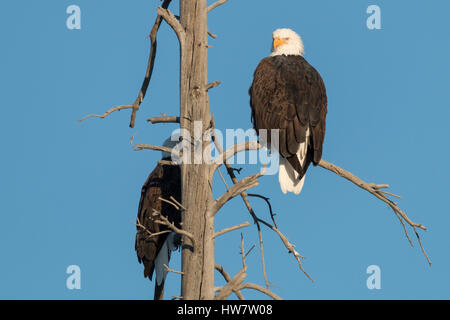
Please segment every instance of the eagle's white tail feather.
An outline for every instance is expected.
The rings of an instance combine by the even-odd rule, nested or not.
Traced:
[[[280,157],[279,176],[279,181],[282,192],[285,194],[288,192],[292,192],[295,194],[299,194],[301,191],[304,184],[305,176],[304,176],[299,181],[298,174],[286,159]]]
[[[292,192],[295,194],[299,194],[303,187],[306,174],[305,174],[300,181],[298,178],[298,174],[288,161],[284,158],[280,156],[279,171],[279,182],[283,193]],[[307,150],[308,150],[308,143],[310,134],[309,129],[307,129],[305,142],[300,144],[297,152],[297,156],[302,167],[305,163]]]
[[[175,233],[171,232],[167,237],[162,246],[155,260],[156,283],[159,285],[164,281],[168,273],[167,269],[164,265],[169,265],[170,255],[172,251],[176,249],[176,247],[174,243]]]

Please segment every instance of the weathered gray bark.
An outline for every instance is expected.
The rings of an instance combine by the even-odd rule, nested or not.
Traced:
[[[182,268],[183,274],[181,292],[182,298],[187,300],[198,299],[214,299],[214,218],[208,214],[208,206],[212,200],[212,194],[210,176],[210,165],[203,163],[194,163],[194,158],[191,154],[191,164],[182,164],[182,199],[183,205],[186,209],[183,214],[183,230],[189,232],[194,236],[196,244],[195,248],[190,247],[188,241],[182,248]],[[208,129],[211,119],[208,100],[207,83],[207,7],[206,0],[180,0],[180,21],[185,31],[185,35],[181,50],[180,99],[180,126],[189,133],[193,143],[201,143],[204,147],[211,143],[202,139],[204,131]],[[197,132],[194,132],[194,124],[197,120]],[[194,137],[201,140],[194,142]],[[190,150],[194,150],[192,143]]]

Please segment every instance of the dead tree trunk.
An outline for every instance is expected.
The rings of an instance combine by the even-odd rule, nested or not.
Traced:
[[[214,299],[214,241],[212,237],[214,230],[214,219],[207,214],[208,205],[212,200],[212,193],[210,177],[210,165],[205,164],[201,158],[203,147],[211,143],[202,139],[204,131],[208,129],[211,119],[208,101],[207,82],[207,7],[206,0],[182,0],[180,4],[180,21],[185,33],[181,46],[180,101],[180,127],[190,138],[190,163],[182,165],[182,199],[183,205],[186,209],[183,214],[183,229],[193,235],[197,244],[195,249],[188,245],[183,246],[182,255],[182,268],[183,272],[181,292],[183,299]]]

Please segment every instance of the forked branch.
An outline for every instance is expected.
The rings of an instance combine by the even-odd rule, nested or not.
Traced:
[[[247,193],[243,191],[240,195],[244,202],[257,227],[259,239],[260,248],[261,262],[265,283],[267,288],[269,287],[269,283],[266,271],[265,261],[264,254],[263,241],[261,227],[257,217],[252,208],[247,198]],[[211,123],[212,131],[212,139],[218,151],[222,154],[224,154],[223,148],[220,142],[217,138],[215,134],[215,126],[214,115],[212,115]],[[222,157],[222,160],[233,183],[236,184],[239,182],[235,175],[234,171],[235,171],[233,167],[229,164],[227,160]],[[228,191],[229,189],[225,181],[223,180]]]
[[[215,215],[223,206],[227,202],[231,199],[239,195],[243,192],[258,185],[258,178],[264,175],[265,167],[261,171],[251,176],[245,178],[235,184],[225,193],[217,199],[214,202],[210,210],[210,215]]]
[[[233,292],[238,292],[239,290],[237,289],[241,284],[244,280],[246,276],[246,272],[247,268],[245,260],[246,256],[245,252],[244,239],[242,233],[241,234],[241,248],[242,266],[241,270],[230,280],[228,282],[225,286],[220,289],[219,293],[215,296],[215,300],[224,300]]]
[[[227,272],[223,267],[224,266],[218,265],[220,264],[215,264],[215,269],[221,273],[227,283],[229,283],[231,280],[231,278]],[[237,297],[241,300],[245,300],[241,292],[233,288],[233,293],[235,293]],[[221,287],[220,289],[222,289]]]
[[[141,223],[139,219],[140,218],[137,218],[136,223],[132,223],[134,224],[148,235],[148,238],[146,239],[149,239],[155,236],[172,232],[169,230],[164,230],[159,232],[153,233],[149,230],[143,225]]]
[[[282,299],[277,295],[267,288],[262,287],[256,284],[250,283],[241,283],[245,280],[247,267],[246,262],[246,257],[251,251],[253,247],[246,253],[245,252],[244,239],[241,233],[241,249],[242,267],[240,271],[231,279],[227,273],[222,269],[221,273],[222,273],[227,281],[227,284],[223,287],[219,289],[219,293],[216,295],[215,300],[223,300],[227,298],[232,292],[236,293],[243,289],[251,289],[259,291],[267,295],[273,299],[278,300]],[[217,269],[218,264],[215,268]]]
[[[81,122],[88,118],[93,117],[104,118],[116,111],[127,109],[132,109],[131,117],[129,127],[134,128],[137,111],[138,111],[145,97],[150,81],[153,71],[154,65],[157,49],[157,34],[162,21],[162,18],[160,14],[158,14],[155,21],[149,36],[151,44],[150,45],[150,52],[148,61],[147,68],[144,79],[137,97],[134,103],[130,105],[125,105],[114,107],[109,110],[102,115],[88,115],[78,121]],[[167,10],[171,1],[172,0],[164,0],[163,5],[157,10]]]
[[[270,213],[275,226],[275,227],[257,216],[249,202],[248,195],[245,191],[240,193],[242,199],[248,211],[252,217],[257,227],[260,247],[261,260],[264,278],[265,280],[266,288],[269,288],[269,283],[266,270],[261,225],[262,224],[276,232],[289,252],[293,254],[299,265],[300,270],[310,279],[313,280],[304,269],[300,260],[302,257],[294,248],[295,246],[289,242],[287,238],[279,231],[275,221],[271,206],[268,198],[259,196],[265,200],[269,206]],[[229,175],[232,181],[236,186],[239,182],[234,172],[235,170],[227,161],[232,151],[236,151],[236,146],[230,148],[225,152],[224,152],[221,144],[215,135],[213,130],[212,138],[215,145],[219,152],[223,155],[221,159],[226,168]],[[214,117],[212,117],[211,124],[212,128],[215,129]],[[258,144],[253,146],[258,150],[262,145]]]
[[[167,217],[166,217],[162,215],[158,211],[154,210],[154,215],[159,215],[155,222],[156,223],[167,226],[168,227],[174,232],[178,234],[182,235],[190,239],[192,243],[192,247],[196,248],[195,243],[195,238],[191,233],[181,229],[177,228],[174,223],[170,222]]]
[[[215,296],[214,300],[224,300],[228,298],[233,292],[239,292],[239,289],[238,289],[241,284],[245,279],[246,275],[246,267],[240,270],[225,286],[220,289],[219,293]]]
[[[168,8],[158,7],[157,9],[158,15],[162,17],[169,25],[174,31],[176,34],[181,46],[181,48],[183,48],[185,41],[185,31],[183,27],[174,14],[167,9]]]
[[[405,234],[411,245],[414,246],[410,239],[407,231],[404,222],[408,223],[413,229],[418,239],[418,241],[422,251],[428,262],[431,266],[431,261],[428,256],[422,244],[417,228],[424,230],[428,230],[424,225],[413,222],[407,215],[407,214],[400,209],[396,203],[386,197],[389,195],[399,198],[399,196],[393,194],[379,189],[390,187],[387,185],[379,185],[372,183],[368,183],[362,180],[350,172],[324,160],[321,160],[318,165],[350,181],[359,187],[367,191],[373,195],[377,198],[389,205],[389,206],[393,211],[399,219],[403,226]]]

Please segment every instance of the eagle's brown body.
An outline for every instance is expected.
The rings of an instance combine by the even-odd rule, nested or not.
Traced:
[[[260,62],[254,74],[254,79],[249,91],[253,125],[256,131],[260,129],[279,129],[279,152],[291,165],[299,175],[298,180],[303,177],[310,163],[317,165],[321,158],[325,132],[325,122],[327,111],[327,99],[325,87],[322,79],[318,72],[300,55],[279,55],[265,58]],[[297,155],[300,144],[307,141],[306,158],[302,166]],[[267,136],[270,144],[270,131]],[[306,133],[309,128],[309,139]]]
[[[149,232],[154,233],[169,230],[168,227],[155,222],[158,218],[160,213],[166,217],[180,229],[181,215],[172,204],[162,201],[161,198],[169,201],[171,196],[181,203],[181,175],[179,166],[158,164],[155,169],[151,172],[142,188],[137,217],[139,223],[143,225],[145,229],[138,226],[136,235],[135,248],[139,262],[144,264],[144,276],[152,280],[155,267],[155,260],[169,234],[169,232],[154,236],[150,236]],[[164,286],[164,281],[159,285],[155,280],[155,299],[162,299]]]

